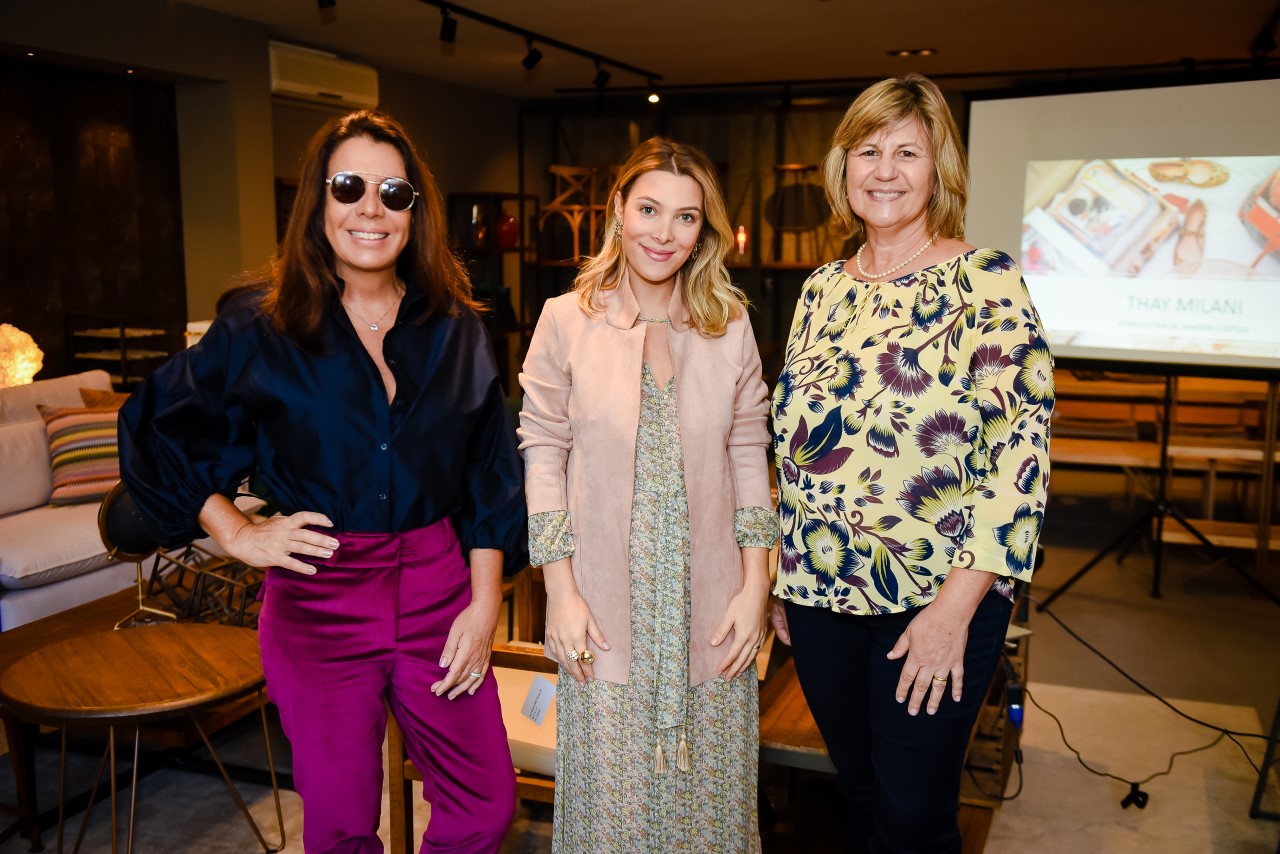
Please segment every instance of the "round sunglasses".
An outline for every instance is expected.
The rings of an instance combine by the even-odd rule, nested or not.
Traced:
[[[383,178],[377,185],[378,198],[388,210],[400,212],[410,209],[419,195],[410,183],[402,178],[381,176],[371,173],[360,173],[352,171],[341,171],[329,177],[326,182],[334,199],[342,205],[354,205],[365,196],[367,182],[361,175]]]

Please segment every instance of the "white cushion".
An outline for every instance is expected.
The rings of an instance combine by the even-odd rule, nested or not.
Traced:
[[[521,770],[551,776],[555,776],[556,758],[556,707],[553,700],[541,727],[524,716],[521,711],[535,676],[542,676],[554,684],[558,681],[556,674],[541,674],[530,671],[494,667],[492,672],[496,680],[514,766]]]
[[[110,375],[105,370],[94,370],[68,376],[39,380],[29,384],[0,389],[0,424],[41,418],[36,405],[61,407],[65,406],[80,407],[84,405],[79,390],[85,388],[112,390]]]
[[[0,470],[3,474],[3,488],[0,492],[0,515],[43,505],[49,501],[52,490],[52,479],[48,435],[42,419],[0,424]]]
[[[0,631],[5,631],[91,601],[126,588],[134,584],[136,569],[134,564],[114,564],[71,578],[21,590],[5,590],[0,599]],[[127,607],[120,612],[121,618],[131,609]]]
[[[97,530],[98,503],[57,507],[42,506],[0,517],[0,587],[15,589],[32,587],[81,574],[111,564]]]

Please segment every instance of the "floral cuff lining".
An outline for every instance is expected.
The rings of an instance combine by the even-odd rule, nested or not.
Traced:
[[[530,565],[539,566],[572,556],[575,550],[572,534],[572,526],[569,510],[558,510],[531,514],[528,519]]]
[[[755,547],[772,548],[779,535],[779,521],[777,513],[771,509],[760,507],[744,507],[736,510],[734,524],[736,541],[741,548]]]

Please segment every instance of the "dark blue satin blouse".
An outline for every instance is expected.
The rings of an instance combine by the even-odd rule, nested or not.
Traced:
[[[196,517],[213,492],[231,496],[251,472],[283,514],[307,510],[327,514],[335,532],[402,532],[451,517],[463,549],[492,548],[506,553],[509,573],[524,565],[526,518],[521,465],[490,343],[479,317],[464,308],[455,316],[437,314],[418,324],[426,295],[410,283],[394,326],[385,334],[383,355],[396,381],[395,399],[389,403],[377,368],[335,298],[325,309],[323,355],[307,354],[279,332],[260,308],[260,295],[244,294],[228,302],[197,346],[176,355],[143,382],[120,411],[119,432],[122,477],[151,528],[164,546],[175,546],[203,536]]]

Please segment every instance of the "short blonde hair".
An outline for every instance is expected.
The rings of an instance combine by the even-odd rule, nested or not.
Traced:
[[[936,84],[919,74],[910,73],[882,81],[867,88],[851,105],[834,133],[832,147],[822,163],[825,192],[835,220],[857,245],[866,240],[866,224],[854,213],[848,199],[847,176],[848,151],[863,143],[877,131],[906,119],[915,118],[929,138],[935,174],[935,186],[926,211],[930,232],[945,238],[963,239],[968,189],[967,159],[956,123],[942,94]]]
[[[573,283],[582,309],[593,316],[602,309],[598,297],[602,291],[615,289],[626,267],[614,199],[620,194],[625,204],[639,176],[652,171],[663,171],[692,178],[700,186],[703,196],[702,225],[696,257],[692,255],[681,270],[681,295],[694,326],[701,334],[712,337],[723,335],[730,321],[736,319],[746,306],[745,295],[732,282],[724,262],[733,245],[733,237],[715,168],[704,154],[696,148],[656,136],[638,146],[622,167],[609,195],[600,251],[584,263]]]

